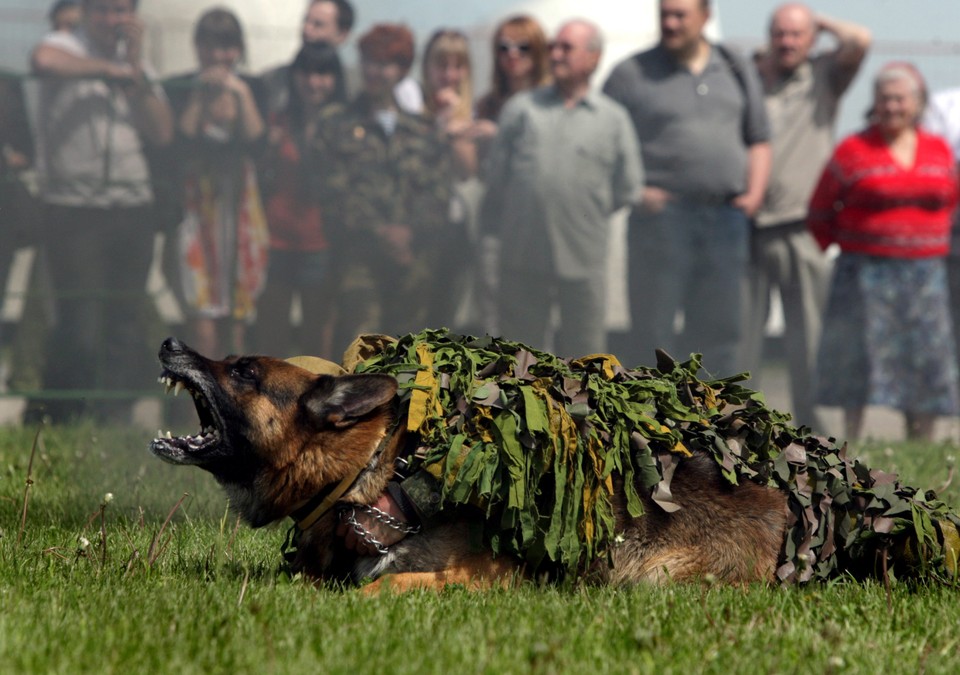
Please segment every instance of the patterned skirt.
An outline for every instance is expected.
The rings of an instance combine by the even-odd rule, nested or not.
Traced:
[[[218,319],[231,317],[238,320],[247,320],[253,317],[256,301],[265,283],[269,245],[269,235],[252,162],[244,158],[238,165],[229,167],[205,167],[189,172],[186,182],[184,218],[179,227],[180,274],[183,291],[188,307],[195,316]]]
[[[825,317],[817,369],[819,405],[853,408],[868,405],[888,406],[903,411],[951,416],[958,412],[958,370],[952,333],[945,262],[942,258],[902,259],[843,253],[837,260]]]

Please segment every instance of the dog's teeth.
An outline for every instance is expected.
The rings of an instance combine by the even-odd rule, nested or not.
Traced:
[[[168,432],[167,430],[165,436],[167,439],[171,439],[173,438],[171,433],[168,429]]]
[[[184,387],[182,383],[178,381],[175,385],[174,388],[174,396],[177,396]]]

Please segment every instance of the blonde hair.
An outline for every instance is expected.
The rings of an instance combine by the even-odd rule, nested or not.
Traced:
[[[424,98],[427,111],[432,114],[437,113],[434,99],[435,91],[429,77],[429,69],[432,64],[444,62],[449,59],[454,59],[465,67],[466,71],[459,87],[459,104],[453,112],[453,120],[468,120],[472,118],[473,97],[472,72],[468,40],[465,34],[457,30],[441,29],[433,33],[426,46],[422,60],[422,80],[425,94]]]

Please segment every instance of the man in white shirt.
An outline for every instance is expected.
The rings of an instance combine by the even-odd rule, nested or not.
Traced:
[[[770,18],[768,46],[756,59],[764,91],[764,99],[771,127],[772,166],[763,204],[753,219],[748,324],[744,342],[745,367],[754,373],[759,373],[771,288],[778,288],[785,317],[785,340],[794,421],[822,432],[824,426],[814,406],[813,376],[830,273],[830,262],[806,229],[807,206],[818,178],[833,149],[835,124],[841,99],[858,72],[872,39],[868,28],[814,13],[808,6],[792,2],[779,6]],[[829,37],[833,43],[827,49],[814,50],[820,35]]]

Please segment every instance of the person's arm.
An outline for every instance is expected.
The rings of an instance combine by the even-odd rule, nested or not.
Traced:
[[[133,76],[134,70],[130,64],[96,57],[75,54],[58,45],[44,42],[36,47],[31,56],[32,73],[41,76],[71,78],[95,78],[125,80],[130,80]]]
[[[823,250],[827,249],[834,240],[835,221],[839,204],[841,203],[841,182],[838,177],[839,169],[835,154],[824,168],[810,201],[808,210],[807,225],[809,230]]]
[[[311,200],[322,207],[325,232],[330,239],[333,248],[343,243],[347,237],[358,237],[358,230],[363,235],[363,225],[368,224],[364,219],[353,217],[358,205],[354,197],[356,190],[353,171],[363,169],[355,164],[341,148],[349,138],[351,129],[361,128],[359,119],[348,113],[341,104],[333,104],[322,110],[316,122],[312,137],[302,156],[303,171]]]
[[[123,36],[125,47],[124,59],[133,72],[130,82],[123,87],[130,103],[134,124],[145,139],[155,145],[164,146],[173,140],[173,117],[169,106],[160,88],[154,85],[145,74],[142,57],[145,27],[140,17],[132,16],[117,28]]]
[[[849,86],[858,71],[863,60],[872,43],[872,36],[870,30],[864,26],[821,15],[815,17],[817,31],[832,34],[836,40],[836,48],[832,51],[833,67],[831,78],[835,91],[839,94],[843,93]]]
[[[244,79],[232,72],[227,79],[227,87],[238,99],[240,118],[240,130],[243,141],[254,142],[262,138],[265,132],[265,125],[256,99],[251,88]]]
[[[523,94],[511,98],[501,112],[496,136],[492,140],[484,169],[484,180],[486,187],[481,210],[481,231],[483,235],[499,236],[505,206],[503,202],[507,187],[512,179],[510,170],[514,145],[524,126],[524,115],[521,103]]]
[[[619,149],[619,154],[613,177],[614,210],[625,207],[639,207],[642,203],[644,188],[644,173],[642,164],[640,148],[633,125],[625,110],[618,117],[619,141],[617,145]]]
[[[454,166],[458,178],[462,180],[468,179],[476,175],[478,165],[476,144],[471,134],[473,120],[457,118],[457,114],[461,104],[461,99],[458,93],[451,89],[447,88],[439,91],[434,95],[439,108],[435,113],[435,119],[437,130],[444,141],[449,143],[453,157]]]
[[[747,183],[745,192],[739,195],[733,200],[733,204],[745,212],[751,218],[759,209],[762,204],[766,190],[772,163],[772,150],[769,141],[750,145],[748,151]]]
[[[42,43],[34,51],[31,58],[33,72],[41,76],[71,78],[100,78],[117,82],[128,97],[135,126],[145,139],[156,145],[167,145],[173,138],[173,121],[169,106],[145,75],[140,61],[143,30],[142,23],[136,18],[120,27],[126,37],[127,51],[126,60],[120,61],[77,54],[62,46],[49,42]]]
[[[168,103],[144,74],[141,70],[130,85],[125,86],[125,92],[130,103],[135,126],[145,139],[157,146],[166,146],[173,140],[173,117]]]
[[[763,92],[758,73],[753,63],[736,54],[742,74],[740,80],[743,90],[745,104],[743,130],[743,141],[747,149],[747,170],[745,190],[733,200],[734,205],[743,210],[749,217],[753,217],[763,203],[772,163],[771,134]]]
[[[477,175],[478,169],[478,155],[476,142],[471,135],[471,123],[452,123],[447,129],[447,133],[450,140],[454,165],[457,171],[457,177],[463,181]]]
[[[192,139],[196,138],[199,132],[203,110],[203,95],[199,87],[194,87],[190,92],[186,104],[181,112],[177,121],[177,128],[180,134],[188,139]]]
[[[217,66],[202,71],[197,77],[196,86],[192,89],[186,106],[178,121],[179,132],[188,138],[195,138],[200,135],[212,107],[220,96],[231,96],[236,104],[230,121],[239,134],[239,139],[244,142],[253,143],[262,139],[265,132],[265,125],[256,100],[250,88],[242,78],[223,67]]]

